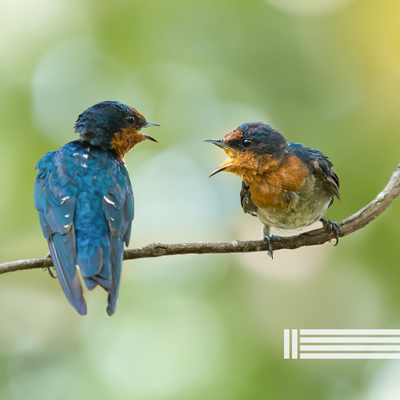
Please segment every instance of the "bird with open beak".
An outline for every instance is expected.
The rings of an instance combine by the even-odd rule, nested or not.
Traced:
[[[269,245],[269,255],[273,257],[271,238],[282,240],[279,236],[270,236],[270,228],[286,231],[297,230],[308,226],[320,220],[328,231],[335,231],[337,243],[341,234],[341,227],[336,223],[322,218],[335,197],[339,199],[339,178],[332,169],[332,164],[327,157],[318,151],[298,143],[290,143],[277,131],[262,123],[245,123],[218,140],[211,139],[205,140],[216,145],[224,150],[228,156],[225,162],[210,174],[210,177],[222,171],[232,172],[242,178],[242,188],[240,194],[241,205],[244,212],[258,217],[263,224],[262,237]]]
[[[50,151],[42,157],[36,166],[38,172],[34,187],[34,201],[43,233],[48,242],[51,257],[61,285],[67,298],[73,307],[82,315],[86,314],[87,309],[77,268],[78,267],[87,288],[92,291],[98,284],[108,292],[107,314],[111,315],[115,312],[118,296],[124,248],[129,243],[134,212],[134,201],[131,183],[124,159],[127,152],[144,140],[157,141],[153,137],[140,133],[140,129],[159,125],[146,120],[137,110],[119,102],[107,101],[96,104],[79,115],[75,125],[75,132],[80,134],[79,139],[68,143],[56,151]]]

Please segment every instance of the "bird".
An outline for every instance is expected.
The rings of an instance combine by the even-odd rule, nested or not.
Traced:
[[[87,315],[87,308],[78,269],[87,288],[92,291],[98,284],[108,293],[107,312],[109,316],[114,315],[118,298],[124,247],[129,245],[132,221],[134,216],[134,199],[129,175],[125,162],[125,155],[136,145],[144,140],[158,141],[152,137],[138,132],[143,128],[160,125],[146,120],[136,109],[116,101],[103,101],[92,106],[79,115],[74,127],[75,133],[79,133],[79,138],[66,144],[58,150],[46,153],[35,166],[38,171],[34,185],[34,202],[43,234],[47,240],[50,253],[61,286],[69,302],[80,315]]]
[[[301,229],[310,225],[317,221],[321,221],[324,227],[330,232],[334,231],[337,245],[341,234],[341,228],[337,223],[323,218],[324,214],[336,198],[340,200],[339,187],[339,178],[332,169],[333,164],[324,154],[319,151],[298,143],[291,143],[280,133],[269,125],[259,122],[250,122],[241,125],[227,134],[221,139],[208,139],[204,140],[223,149],[228,155],[227,160],[211,173],[210,177],[222,171],[234,173],[242,179],[242,186],[240,194],[240,200],[243,212],[257,217],[263,225],[262,232],[263,243],[268,242],[269,254],[273,259],[273,251],[270,238],[283,242],[280,236],[270,235],[271,228],[283,231],[293,231]]]

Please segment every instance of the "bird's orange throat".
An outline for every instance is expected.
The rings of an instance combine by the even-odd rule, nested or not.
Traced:
[[[226,168],[226,171],[231,172],[237,175],[245,181],[246,185],[251,186],[257,184],[261,181],[265,181],[266,177],[271,173],[279,168],[282,161],[269,157],[263,160],[256,158],[253,153],[243,152],[244,153],[237,154],[234,161],[230,166]]]
[[[132,127],[128,127],[124,129],[123,128],[120,132],[116,132],[111,142],[111,147],[118,155],[122,159],[124,159],[125,155],[135,146],[142,141],[145,140],[145,137]]]
[[[286,193],[289,191],[297,192],[301,190],[308,172],[307,166],[295,156],[290,156],[282,160],[273,160],[269,159],[258,168],[243,168],[232,171],[243,179],[246,185],[250,187],[251,199],[254,204],[261,208],[266,208],[270,207],[280,209],[288,206],[283,199]]]

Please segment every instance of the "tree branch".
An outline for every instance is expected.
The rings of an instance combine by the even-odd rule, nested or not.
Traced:
[[[124,255],[125,260],[156,257],[171,255],[237,253],[261,251],[267,251],[269,246],[260,240],[258,241],[209,242],[185,243],[154,243],[138,248],[125,250]],[[377,195],[375,199],[353,215],[338,223],[342,230],[342,236],[346,236],[364,227],[382,213],[395,199],[400,193],[400,163],[393,173],[388,183],[382,191]],[[271,240],[274,252],[281,249],[295,249],[305,246],[320,245],[335,238],[334,232],[328,233],[325,228],[321,228],[290,237],[282,237],[282,243],[274,239]],[[36,258],[38,259],[21,260],[0,264],[0,274],[15,271],[38,268],[46,268],[53,265],[51,258]]]

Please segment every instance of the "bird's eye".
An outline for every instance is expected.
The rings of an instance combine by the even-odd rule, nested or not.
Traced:
[[[126,119],[127,124],[132,125],[135,123],[135,119],[134,117],[130,115],[131,116],[127,116]]]
[[[250,139],[243,139],[241,143],[242,147],[245,148],[249,148],[253,145],[253,141]]]

